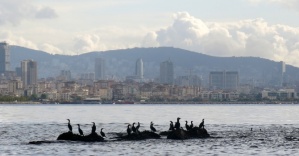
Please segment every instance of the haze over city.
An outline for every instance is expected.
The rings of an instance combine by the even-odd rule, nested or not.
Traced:
[[[44,51],[54,54],[76,55],[92,51],[103,51],[115,49],[123,49],[137,47],[158,47],[162,46],[175,47],[215,56],[253,56],[265,58],[277,61],[282,61],[298,67],[299,45],[299,20],[299,2],[292,0],[233,0],[229,1],[215,0],[210,1],[198,0],[180,1],[136,0],[122,1],[118,0],[106,1],[89,0],[84,2],[77,0],[70,1],[30,0],[0,0],[0,41],[6,41],[12,45],[16,45]]]

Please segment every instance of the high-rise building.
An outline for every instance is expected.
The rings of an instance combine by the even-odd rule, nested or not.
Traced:
[[[21,61],[22,78],[23,83],[23,87],[25,88],[30,85],[36,85],[37,83],[37,62],[36,62],[32,60],[25,60]]]
[[[138,79],[143,79],[143,75],[144,77],[143,72],[144,74],[143,69],[143,62],[141,58],[137,60],[136,63],[135,70],[135,74]]]
[[[285,75],[286,71],[286,67],[285,62],[281,61],[280,63],[279,61],[279,82],[280,84],[278,85],[282,86],[286,85],[286,73]]]
[[[234,71],[216,71],[214,72],[210,72],[209,81],[209,85],[211,89],[215,89],[232,90],[236,90],[238,89],[239,81],[239,77],[238,72]]]
[[[95,78],[98,80],[104,80],[105,78],[105,71],[106,67],[105,66],[105,61],[106,63],[105,59],[101,58],[96,58],[95,61]]]
[[[72,79],[71,75],[71,71],[69,70],[61,70],[60,76],[63,80],[68,81],[70,81]]]
[[[5,42],[0,42],[0,74],[10,70],[10,56],[9,45]]]
[[[160,83],[165,84],[173,84],[174,82],[174,68],[173,63],[169,60],[167,61],[165,61],[160,64]]]

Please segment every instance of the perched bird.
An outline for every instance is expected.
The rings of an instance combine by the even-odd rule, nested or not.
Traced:
[[[169,130],[173,131],[174,130],[174,126],[172,121],[170,121],[170,125]]]
[[[66,119],[68,120],[68,127],[70,132],[72,132],[72,127],[70,123],[70,119]]]
[[[185,126],[186,130],[189,131],[190,130],[190,126],[188,125],[188,121],[186,119],[185,123],[186,121]]]
[[[135,121],[132,125],[131,130],[132,128],[133,133],[136,133],[136,127],[133,125],[135,125]]]
[[[141,133],[139,131],[140,125],[139,121],[136,127],[136,132],[139,133]]]
[[[175,124],[175,129],[180,129],[180,121],[179,123],[180,117],[179,118],[178,116],[177,121]]]
[[[127,134],[130,135],[131,135],[131,131],[132,131],[130,127],[130,124],[128,124],[127,129]]]
[[[83,136],[84,136],[83,132],[80,127],[80,124],[76,124],[78,125],[78,130],[80,135]]]
[[[204,119],[202,119],[202,121],[199,126],[199,130],[201,128],[204,128]]]
[[[190,127],[190,131],[193,127],[193,121],[191,121],[191,123],[189,127]]]
[[[151,122],[150,125],[150,129],[154,132],[156,132],[156,130],[153,125],[153,122]]]
[[[106,137],[104,132],[102,130],[105,128],[101,128],[101,132],[100,133],[102,137]]]
[[[91,131],[92,135],[94,133],[96,133],[96,127],[94,122],[92,122],[93,124],[92,129],[92,133]]]

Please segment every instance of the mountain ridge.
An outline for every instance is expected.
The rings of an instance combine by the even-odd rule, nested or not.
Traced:
[[[266,80],[269,81],[275,81],[279,72],[279,62],[257,57],[223,57],[211,56],[200,53],[177,48],[169,47],[145,48],[137,48],[102,51],[101,52],[95,51],[78,55],[68,55],[50,54],[46,52],[31,49],[18,46],[11,46],[11,62],[13,70],[16,66],[20,66],[20,61],[26,59],[32,59],[38,62],[38,72],[41,77],[58,76],[61,70],[71,70],[72,75],[89,72],[94,72],[94,62],[95,58],[100,57],[104,58],[106,61],[106,72],[108,76],[124,77],[134,74],[135,63],[138,58],[142,58],[144,65],[144,76],[148,78],[153,79],[159,76],[159,67],[160,63],[169,59],[174,63],[175,72],[175,76],[188,75],[188,71],[192,70],[193,74],[200,75],[204,80],[208,80],[208,75],[210,71],[217,71],[230,70],[239,71],[240,80],[248,81],[252,79],[262,81]],[[299,68],[290,65],[286,65],[286,72],[290,81],[295,81],[299,76]]]

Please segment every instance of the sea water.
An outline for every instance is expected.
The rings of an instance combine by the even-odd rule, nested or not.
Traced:
[[[221,104],[195,105],[184,104],[168,105],[125,105],[121,105],[0,105],[0,155],[299,155],[299,105],[279,105],[275,104],[261,105],[257,104],[251,105]],[[115,133],[126,133],[127,123],[140,122],[141,124],[140,131],[149,130],[150,122],[153,121],[155,128],[159,131],[164,131],[168,130],[170,121],[176,121],[177,116],[181,118],[181,126],[184,127],[186,121],[193,121],[194,125],[198,126],[202,119],[205,118],[205,127],[212,137],[205,139],[175,140],[168,140],[164,137],[161,139],[152,139],[140,141],[114,141]],[[76,124],[80,124],[85,135],[91,132],[92,121],[96,123],[98,134],[103,127],[106,134],[106,142],[101,142],[91,143],[87,142],[59,141],[55,141],[60,133],[68,132],[67,121],[70,118],[74,133],[79,133]],[[38,145],[29,144],[30,141],[44,141],[46,140],[51,142]]]

